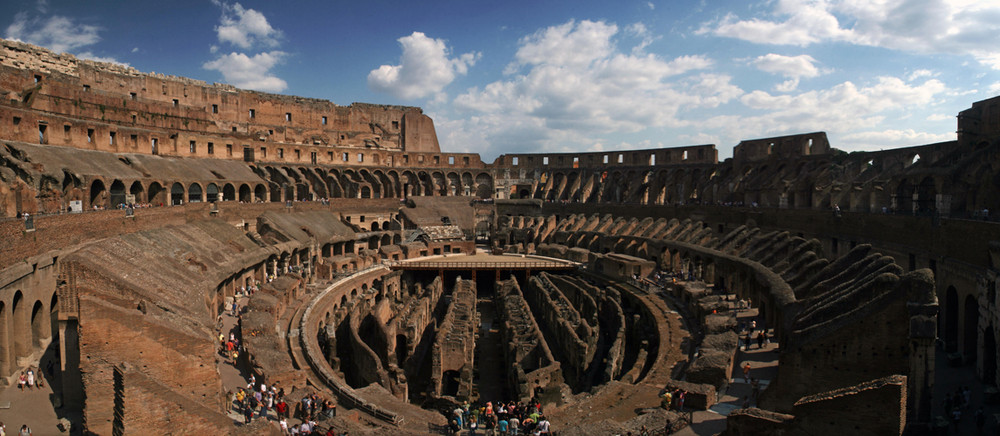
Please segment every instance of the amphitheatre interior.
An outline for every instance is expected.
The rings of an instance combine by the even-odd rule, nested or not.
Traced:
[[[684,389],[688,412],[715,408],[741,366],[737,300],[750,301],[758,321],[775,343],[776,370],[754,407],[735,408],[720,418],[727,434],[842,434],[846,420],[858,435],[932,432],[940,397],[935,380],[952,367],[973,371],[985,399],[997,392],[1000,247],[1000,97],[977,102],[957,116],[957,140],[882,151],[846,153],[833,147],[823,132],[741,141],[723,162],[714,144],[613,152],[508,154],[484,163],[477,154],[441,152],[431,118],[416,107],[353,103],[344,107],[324,100],[262,93],[77,58],[5,39],[0,44],[0,380],[10,392],[22,371],[52,363],[52,408],[77,429],[96,434],[155,434],[169,424],[177,433],[279,434],[267,419],[238,427],[227,413],[218,324],[234,300],[243,302],[241,366],[259,382],[282,385],[295,399],[314,392],[336,400],[341,412],[328,425],[366,434],[435,433],[448,424],[444,412],[466,401],[542,401],[554,426],[568,434],[604,434],[649,428],[662,435],[691,424],[691,414],[657,408],[664,390]]]

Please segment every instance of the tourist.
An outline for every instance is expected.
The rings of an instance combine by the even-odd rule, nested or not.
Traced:
[[[540,420],[536,428],[535,435],[548,435],[550,432],[550,423],[545,416],[541,416]]]
[[[503,436],[507,436],[508,432],[509,423],[505,415],[507,414],[503,414],[500,419],[497,423],[497,431],[499,435]]]
[[[32,434],[31,430],[28,426],[27,424],[23,424],[18,434],[20,436],[29,436]]]
[[[746,361],[743,367],[743,372],[744,378],[746,383],[749,383],[750,379],[749,378],[749,374],[751,369],[751,365],[749,361]]]
[[[757,337],[758,349],[762,349],[764,344],[765,336],[765,334],[763,330],[762,330],[758,333]]]
[[[667,390],[661,395],[661,407],[666,410],[670,410],[672,403],[672,395],[671,391]]]
[[[25,373],[22,371],[19,377],[18,381],[19,389],[22,391],[24,391],[27,384],[27,379]]]
[[[508,421],[509,427],[509,432],[511,436],[518,436],[520,421],[517,415],[513,415]]]
[[[29,367],[26,373],[27,377],[27,387],[30,389],[34,388],[35,384],[35,378],[34,371]]]

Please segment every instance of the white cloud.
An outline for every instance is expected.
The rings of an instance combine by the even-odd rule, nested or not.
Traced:
[[[855,0],[779,0],[772,3],[773,9],[763,16],[742,19],[731,13],[713,22],[704,23],[696,33],[736,38],[756,43],[804,46],[821,42],[834,41],[920,53],[942,53],[970,55],[991,68],[1000,69],[1000,4],[993,2],[930,0],[884,0],[875,2]]]
[[[995,82],[991,84],[990,84],[988,88],[988,92],[991,94],[995,94],[1000,93],[1000,82]]]
[[[877,147],[925,144],[955,140],[955,133],[938,134],[914,131],[913,129],[897,130],[890,130],[880,131],[866,131],[848,134],[841,137],[841,140],[849,144],[858,144],[859,147],[872,146]]]
[[[413,32],[412,34],[398,39],[402,49],[402,53],[399,65],[383,65],[369,73],[367,79],[369,87],[375,91],[387,93],[403,99],[420,98],[439,93],[459,75],[465,75],[469,67],[473,66],[480,55],[479,53],[466,53],[452,59],[444,40],[431,38],[420,32]]]
[[[912,72],[907,78],[908,81],[913,81],[920,78],[927,77],[935,77],[939,75],[931,70],[923,69],[919,69]]]
[[[87,51],[88,52],[83,52],[76,55],[78,58],[91,60],[99,62],[113,63],[128,66],[130,64],[119,61],[113,57],[101,56],[96,55],[91,52]]]
[[[738,100],[755,115],[720,115],[701,121],[698,125],[701,129],[719,132],[720,136],[733,143],[745,138],[766,137],[813,131],[825,131],[834,136],[857,134],[848,140],[838,137],[837,148],[852,150],[868,149],[919,142],[921,136],[915,133],[909,136],[897,133],[891,143],[889,136],[882,137],[886,142],[879,143],[875,135],[864,136],[856,132],[877,131],[889,117],[931,105],[935,100],[948,92],[944,84],[934,78],[921,83],[909,83],[897,77],[880,77],[874,83],[861,87],[851,82],[844,82],[827,89],[806,91],[796,94],[775,95],[758,90],[747,93]],[[948,134],[926,136],[931,141],[946,140]]]
[[[276,47],[282,34],[279,30],[273,28],[262,13],[253,9],[246,9],[239,3],[228,4],[215,1],[214,3],[222,8],[223,13],[219,25],[215,28],[219,42],[227,42],[244,49],[248,49],[258,44],[262,44],[269,47]]]
[[[272,51],[270,52],[260,53],[251,57],[243,53],[232,52],[221,56],[214,60],[204,64],[202,68],[219,71],[227,82],[238,87],[270,92],[280,92],[287,88],[286,82],[268,71],[286,55],[280,51]]]
[[[21,12],[15,15],[14,20],[6,30],[6,38],[25,42],[45,47],[59,53],[66,52],[82,47],[94,44],[100,41],[99,35],[100,27],[93,25],[76,23],[72,18],[60,16],[54,16],[46,18],[38,17],[29,17],[27,13]]]
[[[814,65],[815,59],[808,55],[787,56],[771,53],[757,57],[752,62],[753,65],[762,71],[781,75],[785,77],[797,79],[805,77],[810,78],[820,75],[820,70]]]
[[[250,55],[244,52],[234,52],[220,54],[213,60],[202,64],[203,68],[220,72],[224,81],[237,87],[269,92],[281,92],[287,88],[287,82],[274,74],[271,69],[288,56],[281,50],[269,50]],[[253,9],[246,9],[239,3],[228,4],[217,0],[213,0],[214,4],[222,9],[219,25],[215,28],[219,42],[232,44],[244,50],[257,48],[260,44],[272,48],[278,46],[283,32],[272,27],[263,14]],[[219,45],[213,44],[209,48],[210,53],[217,54],[220,50]]]
[[[677,115],[681,110],[716,107],[732,101],[744,92],[727,75],[701,71],[711,67],[712,60],[696,54],[666,60],[654,54],[640,54],[629,48],[621,49],[616,46],[616,37],[622,34],[636,35],[637,27],[621,33],[616,25],[604,22],[571,21],[564,24],[545,28],[520,40],[514,62],[508,66],[506,79],[471,89],[455,98],[453,107],[470,113],[466,121],[447,124],[445,137],[467,140],[476,138],[487,147],[476,150],[485,154],[544,149],[548,151],[577,150],[606,143],[603,134],[636,132],[652,127],[673,127],[685,124]]]
[[[655,10],[655,4],[651,2],[647,2],[647,7],[651,10]]]
[[[953,115],[941,114],[931,114],[933,115],[929,115],[926,119],[929,121],[935,121],[954,120],[955,116]]]

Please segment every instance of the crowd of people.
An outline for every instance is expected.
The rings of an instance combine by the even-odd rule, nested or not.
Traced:
[[[450,412],[449,420],[449,428],[452,433],[457,434],[467,429],[470,436],[476,435],[478,431],[482,431],[485,436],[552,435],[551,425],[543,413],[542,405],[535,397],[527,405],[519,401],[504,402],[487,402],[482,405],[473,405],[468,402]]]
[[[270,384],[257,380],[252,371],[246,380],[246,386],[228,390],[226,397],[226,414],[238,413],[243,419],[243,424],[250,424],[256,419],[265,419],[277,422],[283,434],[295,436],[317,435],[336,436],[346,436],[347,432],[335,433],[332,428],[325,431],[320,429],[317,422],[335,417],[337,407],[335,402],[328,398],[321,398],[315,393],[306,395],[296,402],[289,399],[283,386],[278,382]],[[223,331],[224,325],[221,314],[219,321],[219,341],[220,353],[230,365],[236,368],[247,361],[239,359],[245,350],[242,338],[242,316],[247,308],[239,306],[238,299],[234,298],[233,302],[226,309],[237,321],[228,332]],[[255,281],[248,285],[237,290],[237,297],[248,296],[260,289]]]

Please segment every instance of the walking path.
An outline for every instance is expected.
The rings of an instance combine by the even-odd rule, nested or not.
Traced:
[[[752,385],[744,380],[742,367],[747,362],[751,363],[750,378],[758,380],[762,392],[777,373],[778,355],[779,346],[775,341],[760,348],[754,339],[748,352],[744,347],[741,339],[740,346],[735,357],[729,385],[724,391],[720,393],[718,403],[706,411],[697,411],[693,413],[691,425],[675,433],[680,436],[705,435],[712,435],[722,433],[726,428],[726,417],[733,410],[743,407],[744,397],[749,398],[751,407],[756,407],[756,402],[752,397]],[[757,309],[752,309],[742,310],[737,315],[737,325],[748,324],[758,316]],[[740,337],[745,336],[746,330],[740,332]],[[768,329],[768,338],[774,331]]]
[[[36,375],[36,380],[41,376],[45,386],[21,390],[18,386],[17,379],[10,385],[0,389],[0,420],[5,426],[5,434],[16,434],[23,424],[28,426],[34,434],[43,435],[71,434],[61,430],[58,426],[60,418],[66,418],[75,423],[82,423],[80,410],[70,410],[66,407],[55,408],[63,404],[56,394],[61,391],[61,382],[58,371],[59,363],[56,359],[58,351],[58,342],[52,342],[47,348],[37,365],[32,368]],[[52,374],[47,373],[50,362],[53,369]],[[80,434],[77,427],[72,434]]]

